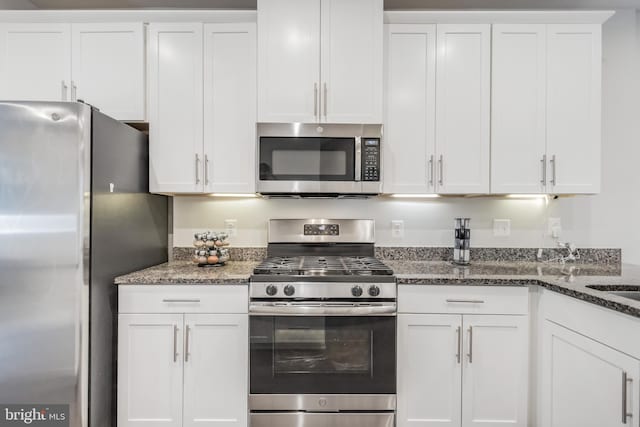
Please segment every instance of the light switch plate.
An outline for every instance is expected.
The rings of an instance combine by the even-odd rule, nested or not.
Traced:
[[[506,237],[510,236],[511,227],[511,223],[510,219],[493,219],[493,235],[497,237]]]
[[[404,221],[402,220],[393,220],[391,221],[391,225],[392,237],[395,238],[400,238],[398,239],[404,238]]]
[[[237,236],[237,220],[235,219],[226,219],[224,222],[226,232],[230,237],[234,237]]]

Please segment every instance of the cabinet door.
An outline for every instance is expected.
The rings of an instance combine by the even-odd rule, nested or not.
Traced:
[[[547,151],[550,158],[550,186],[548,191],[555,194],[597,193],[600,191],[601,149],[601,25],[581,25],[548,25],[547,88]]]
[[[398,319],[398,427],[441,427],[446,426],[459,427],[461,420],[461,315],[423,315],[399,314]]]
[[[258,0],[258,121],[263,122],[298,122],[313,123],[319,121],[320,71],[320,0]]]
[[[150,173],[149,184],[151,192],[185,193],[203,192],[203,184],[203,32],[202,24],[190,24],[154,23],[149,25],[149,95]]]
[[[527,427],[528,375],[528,316],[463,315],[464,335],[464,353],[462,399],[463,403],[462,418],[462,427],[478,426],[491,427],[513,426]]]
[[[546,91],[546,25],[493,25],[492,106],[491,173],[491,192],[499,194],[518,193],[540,193],[545,191],[545,181],[544,177],[546,164],[543,157],[546,153],[546,132],[545,113]]]
[[[182,364],[183,314],[119,314],[118,326],[118,427],[134,426],[139,427],[182,427],[182,417],[183,363]]]
[[[206,24],[204,28],[205,33],[204,48],[205,55],[204,62],[204,178],[205,192],[228,193],[255,193],[256,119],[256,36],[254,22],[245,24]]]
[[[382,123],[383,63],[383,0],[321,0],[322,26],[321,46],[322,120],[329,123]]]
[[[206,426],[211,427],[247,427],[248,363],[248,319],[246,315],[192,315],[186,314],[185,319],[186,337],[185,341],[184,396],[184,427]]]
[[[462,25],[438,25],[437,32],[438,54],[437,58],[436,131],[436,149],[438,165],[438,192],[446,194],[468,194],[479,193],[484,194],[489,192],[490,162],[490,25],[478,24],[464,24]]]
[[[144,25],[140,23],[104,23],[100,24],[72,24],[72,99],[81,99],[99,108],[102,112],[119,120],[134,121],[145,121],[145,90]]]
[[[636,427],[640,426],[640,401],[639,397],[640,361],[630,357],[611,348],[549,321],[545,321],[543,328],[542,385],[542,416],[541,425],[552,427],[606,427],[623,426]]]
[[[70,25],[66,24],[1,24],[0,29],[0,99],[20,101],[70,101],[71,51]]]
[[[435,97],[436,45],[436,25],[391,24],[386,26],[386,91],[387,107],[385,125],[384,158],[384,193],[431,194],[435,189]]]

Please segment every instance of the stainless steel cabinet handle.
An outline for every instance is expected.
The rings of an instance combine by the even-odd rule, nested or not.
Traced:
[[[199,303],[200,301],[200,299],[163,299],[162,302],[165,303]]]
[[[546,186],[547,176],[547,156],[548,155],[544,154],[541,160],[542,166],[542,175],[541,184],[544,186]]]
[[[77,101],[77,87],[74,81],[72,79],[71,84],[71,100],[73,101]]]
[[[324,88],[324,102],[323,104],[325,121],[327,118],[327,111],[328,95],[328,91],[326,81],[324,84],[323,90]]]
[[[449,303],[463,303],[482,304],[486,302],[483,300],[460,299],[459,299],[446,299],[446,302]]]
[[[356,182],[361,181],[362,177],[362,146],[361,137],[355,137],[355,157],[356,155],[355,164],[355,169],[354,173],[355,177],[354,177]]]
[[[551,183],[554,187],[557,183],[556,174],[556,165],[557,167],[556,155],[553,155],[550,161],[552,168],[552,176]]]
[[[627,419],[634,415],[628,411],[627,404],[628,397],[627,392],[628,388],[628,384],[632,383],[633,380],[629,378],[627,372],[622,372],[622,423],[627,425]]]
[[[205,178],[205,185],[209,185],[209,162],[208,155],[205,154],[204,176]]]
[[[68,87],[65,81],[63,79],[61,82],[61,93],[62,101],[66,101],[67,99],[67,93]]]
[[[199,184],[200,182],[199,170],[200,160],[199,156],[196,152],[195,157],[195,172],[196,184]]]
[[[468,355],[469,363],[472,363],[473,359],[473,328],[470,326],[468,330],[469,334],[469,351]]]
[[[185,331],[186,336],[185,341],[185,362],[189,362],[190,352],[190,335],[191,329],[189,325],[187,325]]]
[[[432,186],[434,185],[434,157],[435,156],[431,155],[428,162],[429,166],[429,172],[428,170],[429,176],[429,185]]]
[[[457,337],[457,348],[456,359],[458,364],[462,363],[461,362],[461,327],[459,326],[456,331]]]
[[[174,352],[173,361],[176,362],[177,362],[178,355],[177,338],[178,332],[178,328],[175,324],[174,326],[173,347],[173,354]]]
[[[314,118],[318,119],[319,122],[318,111],[318,83],[314,83]]]
[[[442,185],[443,185],[443,165],[444,167],[443,160],[443,155],[440,155],[439,160],[439,184]]]

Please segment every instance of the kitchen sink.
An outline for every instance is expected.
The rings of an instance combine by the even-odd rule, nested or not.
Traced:
[[[619,291],[617,292],[608,292],[611,294],[631,299],[638,301],[640,301],[640,291]]]
[[[634,300],[640,301],[640,285],[589,285],[586,287],[592,289],[609,293],[615,295]]]

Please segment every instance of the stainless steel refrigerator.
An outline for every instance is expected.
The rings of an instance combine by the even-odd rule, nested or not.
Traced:
[[[69,404],[69,425],[99,427],[115,425],[115,389],[117,288],[112,283],[116,276],[166,261],[168,240],[168,197],[148,194],[148,140],[146,135],[101,113],[82,103],[0,102],[0,404],[39,405]]]

